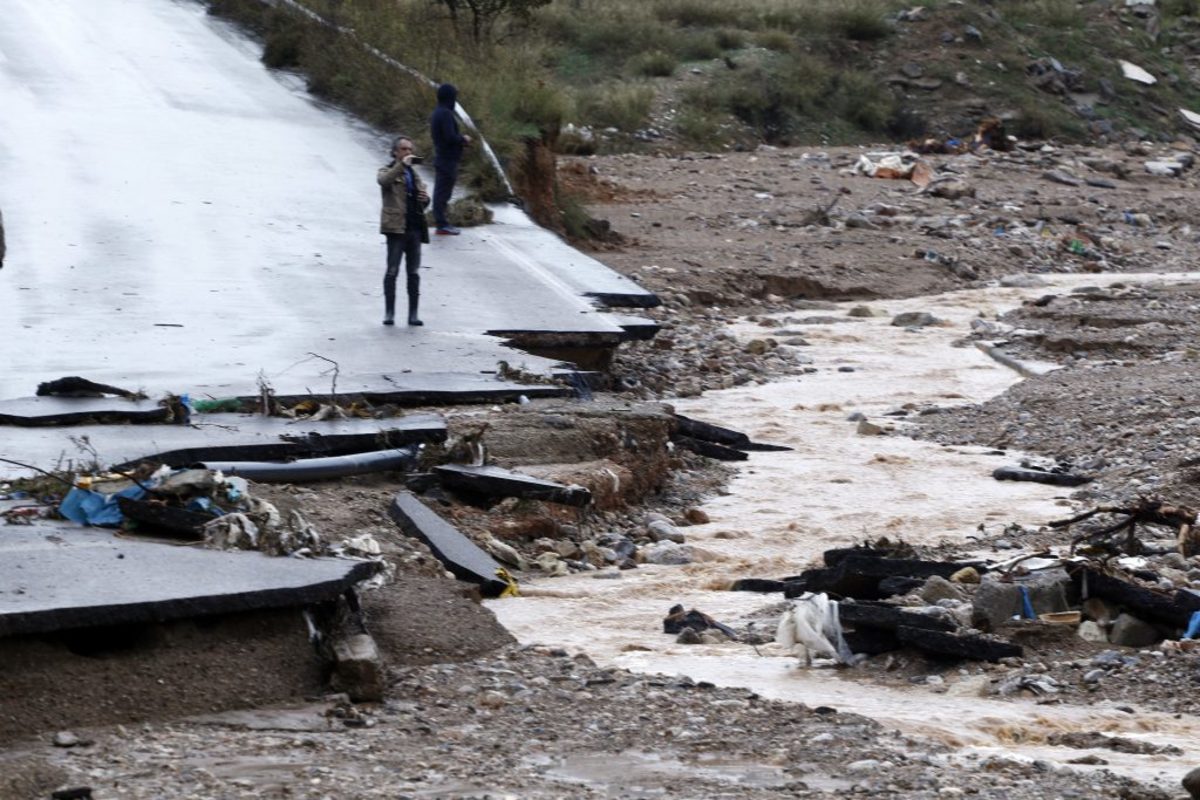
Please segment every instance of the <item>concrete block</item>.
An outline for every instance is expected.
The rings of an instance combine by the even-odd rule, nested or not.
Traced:
[[[335,689],[347,693],[353,702],[380,702],[383,698],[385,682],[384,678],[385,672],[381,656],[375,643],[368,634],[362,633],[345,637],[334,642],[333,649],[335,664],[332,682]]]
[[[1063,569],[1041,570],[1028,576],[1015,577],[1012,582],[1002,582],[997,575],[985,575],[973,600],[972,622],[984,630],[994,630],[1015,616],[1022,616],[1022,600],[1021,587],[1027,588],[1035,614],[1063,611],[1069,610],[1074,588],[1073,582]]]

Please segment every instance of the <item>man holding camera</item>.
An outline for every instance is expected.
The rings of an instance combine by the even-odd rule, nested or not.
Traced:
[[[377,181],[381,188],[382,204],[380,232],[385,235],[387,247],[386,270],[383,283],[385,303],[384,325],[394,325],[396,283],[401,259],[405,262],[408,302],[408,326],[420,326],[424,324],[418,317],[421,244],[430,242],[424,210],[430,201],[425,185],[412,168],[412,164],[421,162],[413,153],[414,148],[412,140],[406,136],[398,136],[393,142],[391,152],[392,162],[378,170]]]
[[[437,105],[430,119],[431,138],[435,149],[435,180],[433,198],[433,212],[437,235],[458,235],[461,231],[449,223],[447,209],[456,180],[464,148],[472,143],[471,137],[460,132],[455,112],[457,90],[454,85],[447,83],[439,86],[437,90]]]

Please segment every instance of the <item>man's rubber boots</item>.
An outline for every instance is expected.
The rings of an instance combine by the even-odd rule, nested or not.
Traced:
[[[395,307],[395,290],[393,285],[390,291],[385,287],[385,316],[382,324],[387,325],[394,325]]]
[[[408,299],[408,318],[407,323],[411,326],[422,326],[423,322],[418,317],[419,291],[419,275],[409,275],[407,279]]]

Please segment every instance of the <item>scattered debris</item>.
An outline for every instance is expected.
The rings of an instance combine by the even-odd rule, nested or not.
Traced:
[[[1130,80],[1147,85],[1153,85],[1157,82],[1157,78],[1141,67],[1128,61],[1120,60],[1118,62],[1122,70],[1123,76]]]

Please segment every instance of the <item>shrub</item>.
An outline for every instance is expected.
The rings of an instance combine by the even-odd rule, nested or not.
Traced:
[[[655,12],[660,20],[673,22],[684,27],[704,27],[711,28],[737,24],[739,18],[744,12],[739,3],[726,2],[722,0],[662,0],[656,4]]]
[[[655,77],[667,77],[674,73],[677,63],[674,56],[660,50],[655,50],[634,57],[627,62],[627,72],[636,76]]]
[[[717,46],[722,50],[735,50],[744,47],[746,39],[745,31],[734,28],[723,28],[715,32]]]
[[[686,61],[698,61],[718,58],[722,53],[722,48],[718,44],[716,35],[711,31],[686,31],[679,37],[676,48],[682,59]]]
[[[1074,0],[1016,0],[1004,13],[1008,20],[1016,24],[1034,25],[1054,30],[1070,29],[1083,24],[1083,15]]]
[[[694,106],[683,109],[675,120],[675,131],[685,144],[698,149],[706,149],[718,145],[722,128],[722,115],[720,111],[712,111]]]
[[[651,86],[611,84],[591,89],[586,89],[579,94],[577,101],[580,120],[591,127],[605,128],[611,127],[628,133],[641,128],[648,119],[655,94]]]
[[[857,71],[837,73],[832,104],[839,115],[865,131],[872,132],[883,132],[895,115],[895,102],[890,92],[879,84],[870,74]]]
[[[794,46],[795,41],[793,35],[778,29],[766,29],[755,34],[754,41],[760,47],[782,53],[790,52]]]
[[[835,10],[831,14],[832,27],[847,38],[857,41],[876,41],[887,37],[892,32],[892,28],[886,17],[886,11],[883,5],[875,0],[857,0]]]

